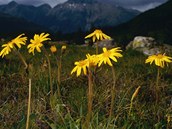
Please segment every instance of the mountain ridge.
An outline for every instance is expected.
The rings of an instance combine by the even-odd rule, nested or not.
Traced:
[[[23,18],[31,22],[33,22],[40,25],[50,29],[55,32],[70,33],[75,32],[79,30],[86,31],[90,30],[93,27],[100,27],[107,26],[118,25],[131,19],[137,15],[139,14],[139,12],[132,10],[128,10],[121,7],[117,7],[113,5],[102,3],[95,0],[68,0],[68,1],[61,4],[59,4],[53,8],[47,5],[44,5],[36,7],[28,5],[17,4],[16,2],[10,2],[9,4],[0,6],[0,12],[6,13],[16,17]]]

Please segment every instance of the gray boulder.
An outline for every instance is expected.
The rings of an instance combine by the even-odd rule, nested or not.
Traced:
[[[171,50],[172,52],[172,46],[170,45],[165,44],[161,44],[155,41],[155,39],[151,37],[137,36],[136,36],[133,41],[130,42],[126,47],[126,49],[131,49],[139,51],[146,55],[151,55],[161,53],[170,53]]]

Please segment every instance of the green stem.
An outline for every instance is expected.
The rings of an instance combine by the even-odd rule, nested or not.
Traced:
[[[156,100],[156,104],[158,102],[159,98],[159,85],[160,71],[160,67],[158,67],[156,81],[155,90]]]
[[[130,104],[129,113],[129,117],[131,115],[131,111],[133,106],[133,100],[131,100]]]
[[[22,62],[25,66],[25,69],[29,68],[28,67],[28,65],[25,60],[21,53],[14,47],[14,50],[15,52],[18,56]]]
[[[90,69],[88,67],[88,95],[87,93],[88,99],[88,111],[86,121],[86,127],[89,127],[89,125],[92,115],[92,110],[93,96],[93,86],[92,73]]]
[[[46,59],[47,57],[48,66],[49,76],[50,88],[51,96],[53,96],[53,89],[52,82],[51,69],[51,65],[50,61],[49,56],[45,48],[43,46],[43,49],[45,53]]]
[[[27,117],[26,125],[26,129],[30,128],[29,127],[29,122],[30,112],[31,98],[31,79],[29,77],[29,91],[28,104]]]
[[[62,59],[62,54],[59,59],[58,66],[58,94],[59,98],[61,95],[60,91],[61,77],[61,71],[62,63],[61,65]]]
[[[111,102],[109,114],[109,118],[111,119],[113,112],[114,105],[115,93],[115,89],[116,79],[114,67],[112,65],[111,69],[112,67],[113,80],[113,84],[111,88]]]

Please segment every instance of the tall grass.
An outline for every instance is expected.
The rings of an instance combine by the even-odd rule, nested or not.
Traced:
[[[94,99],[93,101],[92,118],[88,128],[93,129],[153,129],[172,128],[171,118],[172,112],[171,102],[172,84],[172,68],[171,63],[167,69],[162,69],[159,84],[159,101],[156,105],[156,99],[154,95],[154,87],[156,84],[157,69],[144,63],[144,62],[147,57],[140,53],[132,50],[128,50],[123,52],[123,58],[120,59],[118,63],[114,64],[116,77],[115,80],[115,90],[116,90],[113,109],[113,116],[109,120],[109,110],[111,99],[111,88],[113,84],[112,72],[108,66],[102,67],[97,69],[96,79],[93,89],[94,93],[93,94]],[[34,58],[23,50],[24,54],[32,69],[32,94],[30,122],[30,128],[36,129],[41,128],[46,129],[50,128],[55,129],[55,128],[64,129],[78,129],[82,128],[86,118],[87,108],[87,92],[86,92],[88,84],[86,76],[75,77],[75,76],[69,74],[73,67],[73,63],[77,60],[83,59],[87,53],[94,54],[96,49],[89,47],[73,46],[68,45],[66,51],[66,52],[63,56],[61,75],[61,97],[62,101],[58,99],[57,90],[57,70],[56,60],[50,57],[52,72],[52,82],[54,93],[53,95],[54,99],[50,102],[53,103],[53,109],[49,101],[49,82],[47,82],[49,76],[47,75],[48,71],[45,60],[45,56],[37,52]],[[5,59],[0,59],[0,129],[24,129],[26,124],[27,109],[28,81],[25,76],[26,72],[22,67],[24,67],[19,61],[19,59],[11,55],[7,55]],[[132,103],[132,110],[129,116],[128,113],[130,109],[131,97],[138,86],[141,86],[138,94]],[[57,49],[62,47],[57,45]]]

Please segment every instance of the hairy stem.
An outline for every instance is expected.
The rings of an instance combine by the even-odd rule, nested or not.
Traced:
[[[96,55],[99,53],[98,42],[97,40],[96,45]]]
[[[115,94],[115,89],[116,79],[114,67],[112,65],[111,69],[112,67],[113,80],[113,84],[111,88],[111,102],[109,114],[109,118],[111,118],[113,113],[114,104]]]
[[[25,59],[19,51],[14,47],[14,51],[18,56],[22,62],[25,66],[25,70],[26,69],[28,68],[28,64],[26,63]]]
[[[157,103],[159,99],[159,86],[160,72],[160,67],[158,67],[156,81],[155,89],[156,103]]]
[[[29,91],[28,104],[27,117],[26,125],[26,129],[30,128],[29,127],[29,121],[30,113],[31,99],[31,79],[29,77]]]
[[[92,115],[92,110],[93,96],[93,86],[92,73],[90,69],[88,67],[88,93],[87,95],[88,99],[88,111],[86,119],[86,126],[89,127],[89,125]]]

